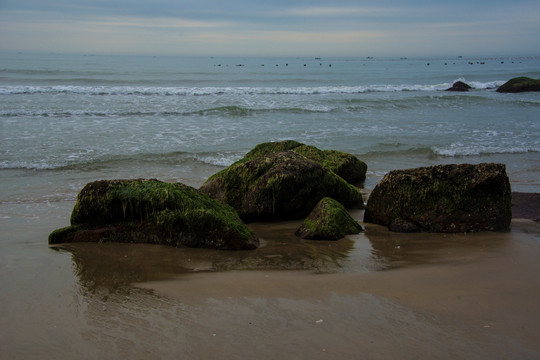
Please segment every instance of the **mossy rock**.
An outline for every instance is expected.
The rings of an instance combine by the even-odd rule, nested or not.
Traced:
[[[536,91],[540,91],[540,79],[534,79],[527,77],[517,77],[508,81],[497,89],[497,92],[504,93],[514,93]]]
[[[265,156],[273,153],[290,150],[296,152],[332,171],[350,183],[356,184],[364,181],[366,177],[367,165],[355,156],[347,153],[335,150],[321,150],[314,146],[308,145],[292,140],[286,140],[279,142],[270,142],[259,144],[244,156],[239,162],[243,162],[255,159],[261,156]]]
[[[71,227],[55,230],[49,237],[49,244],[72,242],[120,242],[165,244],[175,246],[204,247],[222,249],[252,249],[257,247],[258,241],[251,230],[246,227],[232,208],[212,199],[198,190],[180,183],[167,183],[156,180],[105,180],[89,183],[79,192],[71,217]]]
[[[363,230],[362,226],[356,221],[352,217],[342,204],[330,198],[326,197],[319,202],[302,224],[296,231],[296,235],[304,239],[323,240],[338,240],[349,234],[357,234]]]
[[[419,231],[452,233],[457,232],[470,232],[486,230],[508,230],[511,219],[511,188],[504,164],[463,164],[459,165],[444,165],[404,170],[390,171],[376,186],[369,197],[363,221],[388,226],[390,230],[401,232],[414,232]]]
[[[339,201],[346,207],[363,208],[364,204],[359,189],[350,184],[338,175],[317,163],[293,151],[284,151],[260,156],[251,160],[238,162],[210,177],[200,189],[209,196],[233,207],[244,221],[255,221],[297,219],[307,216],[316,204],[324,197],[331,197]]]

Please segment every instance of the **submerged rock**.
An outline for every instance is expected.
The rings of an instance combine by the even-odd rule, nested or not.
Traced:
[[[71,217],[71,226],[54,231],[49,237],[49,244],[72,242],[117,242],[162,244],[175,246],[202,247],[221,249],[255,249],[258,245],[258,241],[251,230],[246,227],[233,209],[209,197],[196,189],[180,183],[166,183],[156,180],[139,180],[105,180],[89,183],[79,193]]]
[[[359,189],[348,183],[344,179],[317,163],[293,151],[284,151],[260,156],[250,160],[240,161],[210,177],[200,189],[209,196],[233,207],[244,221],[277,220],[304,218],[323,197],[331,197],[337,200],[347,207],[364,208],[363,200]]]
[[[472,87],[465,83],[461,81],[457,81],[453,83],[452,87],[449,88],[445,91],[451,91],[464,92],[468,91],[473,88]]]
[[[305,239],[332,240],[337,240],[349,234],[357,234],[363,230],[362,226],[351,217],[349,213],[342,204],[330,198],[326,197],[319,202],[302,224],[296,231],[296,235]]]
[[[259,144],[244,156],[241,162],[252,160],[258,157],[278,152],[290,150],[302,155],[311,160],[332,171],[347,181],[353,184],[361,182],[365,180],[367,168],[366,164],[355,156],[347,153],[335,150],[321,150],[314,146],[308,145],[292,140],[286,140],[279,142],[270,142]]]
[[[504,93],[514,93],[536,91],[540,91],[540,79],[534,79],[527,77],[517,77],[508,81],[497,89],[497,92]]]
[[[365,222],[388,226],[390,230],[401,232],[425,231],[432,232],[469,232],[485,230],[508,230],[512,216],[511,207],[511,188],[504,164],[481,164],[477,165],[463,164],[461,165],[444,165],[421,168],[391,171],[379,182],[369,197],[364,217]]]

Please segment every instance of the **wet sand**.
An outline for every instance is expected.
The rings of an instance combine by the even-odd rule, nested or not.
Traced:
[[[512,233],[494,233],[453,237],[447,245],[438,244],[430,235],[405,251],[396,267],[385,271],[318,274],[281,271],[238,271],[197,274],[166,281],[150,282],[137,285],[183,302],[200,315],[194,340],[198,352],[186,354],[193,357],[216,358],[216,351],[226,354],[225,358],[255,358],[269,359],[279,357],[295,358],[386,359],[392,358],[411,359],[534,359],[540,356],[538,333],[540,329],[540,280],[538,276],[540,252],[540,228],[527,220],[515,220]],[[400,240],[418,242],[409,235],[385,234],[385,229],[378,229],[372,238],[389,236]]]
[[[77,244],[48,248],[42,244],[49,228],[56,228],[70,204],[65,204],[65,209],[52,210],[44,205],[39,220],[23,220],[3,233],[19,236],[15,229],[31,223],[24,235],[26,241],[13,241],[8,255],[3,251],[1,306],[0,357],[14,359],[71,359],[77,357],[88,359],[245,359],[395,359],[536,359],[540,357],[540,276],[540,224],[529,219],[513,219],[510,232],[486,232],[474,234],[397,234],[375,225],[366,226],[366,232],[337,241],[305,241],[292,236],[298,223],[250,224],[263,239],[261,248],[255,251],[229,252],[198,249],[174,249],[161,246],[116,244]],[[352,215],[359,220],[363,214],[359,210]],[[25,250],[17,255],[17,247]]]

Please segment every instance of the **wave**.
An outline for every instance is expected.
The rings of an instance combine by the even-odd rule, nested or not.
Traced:
[[[451,144],[450,146],[442,147],[435,146],[431,148],[434,154],[446,157],[453,157],[476,156],[481,155],[504,154],[516,154],[534,152],[540,152],[540,147],[518,146],[513,146],[507,147],[496,145],[487,145],[477,144],[468,146],[464,146],[460,144]]]
[[[228,151],[219,151],[217,152],[200,152],[196,153],[186,152],[154,153],[140,153],[124,155],[110,155],[94,158],[80,158],[74,161],[53,159],[49,160],[45,159],[27,160],[6,160],[0,161],[0,169],[11,170],[40,170],[49,171],[82,170],[86,171],[97,170],[105,168],[112,168],[128,164],[131,166],[138,166],[147,164],[169,166],[176,166],[192,164],[201,164],[222,167],[227,167],[242,158],[246,152]]]
[[[495,145],[481,145],[483,144],[464,145],[455,143],[448,146],[433,146],[407,147],[407,144],[395,143],[383,144],[381,143],[374,146],[378,149],[372,151],[368,151],[363,154],[359,154],[358,157],[375,158],[379,156],[396,156],[405,157],[409,156],[416,157],[456,157],[479,156],[502,154],[520,154],[525,153],[540,152],[540,147],[528,146],[514,146],[506,147]]]
[[[238,106],[226,106],[212,107],[207,109],[179,112],[181,111],[170,111],[148,112],[138,111],[116,112],[90,111],[64,111],[60,112],[28,111],[0,111],[0,117],[8,118],[31,117],[52,117],[57,118],[80,117],[102,118],[111,117],[143,117],[147,116],[168,117],[175,117],[199,115],[203,116],[214,115],[241,116],[247,116],[257,113],[274,112],[297,113],[327,113],[332,111],[336,108],[317,104],[306,104],[302,107],[264,108],[253,108]]]
[[[0,95],[65,94],[100,96],[205,96],[228,95],[313,95],[336,94],[357,94],[373,92],[433,91],[441,91],[451,87],[453,83],[443,83],[439,84],[379,84],[352,86],[323,86],[301,87],[157,87],[135,86],[67,86],[63,85],[51,86],[0,86]],[[506,81],[492,81],[488,82],[467,82],[475,89],[493,89],[503,84]]]

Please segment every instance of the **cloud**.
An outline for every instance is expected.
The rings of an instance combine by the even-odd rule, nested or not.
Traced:
[[[278,0],[270,2],[258,0],[232,0],[228,1],[200,0],[196,2],[184,0],[155,0],[151,2],[139,0],[82,0],[75,2],[68,0],[0,0],[0,47],[5,50],[43,50],[69,52],[191,54],[234,55],[283,54],[294,55],[317,54],[324,55],[388,55],[392,53],[401,55],[453,53],[497,52],[507,49],[539,52],[540,3],[518,0],[510,3],[497,0],[472,2],[463,0],[441,1],[411,0],[404,5],[396,0],[381,0],[376,6],[366,5],[363,1],[337,0],[332,2],[317,0]]]
[[[277,14],[285,16],[317,17],[328,17],[341,16],[348,17],[355,16],[353,17],[362,16],[375,16],[379,17],[382,16],[386,17],[400,13],[403,14],[405,10],[396,8],[385,8],[363,7],[304,7],[302,8],[294,8],[286,9],[277,13]]]

